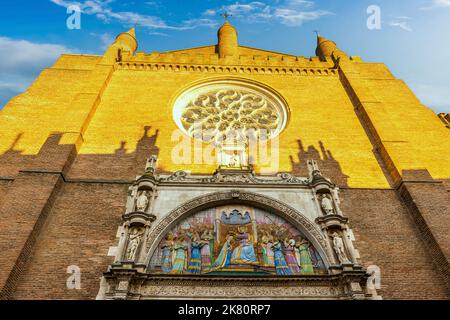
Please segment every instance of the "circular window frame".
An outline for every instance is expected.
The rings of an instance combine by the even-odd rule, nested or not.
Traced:
[[[257,95],[262,96],[273,106],[280,117],[277,127],[270,136],[269,140],[276,138],[283,132],[289,123],[290,111],[287,101],[276,91],[264,84],[257,82],[249,81],[246,79],[233,78],[235,79],[213,79],[192,85],[181,91],[172,101],[172,116],[173,120],[177,126],[184,134],[192,139],[196,139],[187,131],[182,122],[182,114],[187,105],[200,95],[216,90],[221,89],[244,90]]]

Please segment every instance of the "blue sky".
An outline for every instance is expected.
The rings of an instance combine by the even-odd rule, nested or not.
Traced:
[[[0,15],[0,110],[10,98],[26,89],[43,68],[51,66],[61,53],[101,54],[119,33],[136,24],[140,51],[150,52],[172,50],[216,43],[216,30],[224,20],[219,14],[224,8],[233,15],[230,20],[239,29],[239,44],[298,55],[313,56],[316,42],[313,30],[320,30],[322,35],[337,42],[340,48],[351,55],[361,56],[365,61],[384,62],[397,77],[403,79],[423,102],[437,112],[450,112],[450,0],[273,0],[269,1],[159,0],[91,0],[87,1],[51,0],[2,0]],[[81,30],[69,30],[66,25],[68,15],[66,11],[69,4],[78,4],[82,9]],[[371,5],[377,5],[381,10],[381,30],[371,30],[367,29],[367,8]]]

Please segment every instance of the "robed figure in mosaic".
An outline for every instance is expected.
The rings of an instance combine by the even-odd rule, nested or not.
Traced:
[[[231,263],[231,255],[232,243],[234,239],[233,235],[228,235],[224,244],[223,245],[219,255],[215,261],[212,267],[212,269],[218,269],[226,267],[230,265]]]
[[[292,274],[296,274],[300,273],[300,271],[299,264],[295,255],[295,242],[294,238],[289,240],[285,240],[284,245],[284,249],[285,259],[288,266],[292,273]]]
[[[263,259],[263,265],[267,267],[274,267],[275,265],[274,261],[273,242],[273,236],[272,236],[265,231],[263,231],[263,235],[261,241],[261,251]]]
[[[301,268],[301,273],[306,274],[310,273],[314,273],[314,270],[311,256],[310,251],[310,245],[308,241],[304,239],[301,240],[296,242],[295,247],[296,252],[298,259],[299,264]]]
[[[191,243],[190,248],[191,246],[191,251],[188,269],[186,270],[190,273],[201,273],[202,266],[201,253],[201,248],[202,244],[199,237],[197,233],[195,233],[192,237]]]
[[[201,249],[202,270],[205,270],[210,269],[213,262],[214,246],[214,233],[213,229],[209,226],[208,225],[204,225],[204,230],[201,236],[201,240],[203,245]]]
[[[251,235],[245,231],[245,227],[241,227],[237,228],[239,233],[236,236],[236,240],[239,241],[239,245],[235,248],[232,254],[231,261],[232,264],[258,264],[256,257]]]
[[[274,244],[274,258],[276,270],[277,275],[293,275],[293,274],[287,263],[283,254],[283,247],[280,241],[276,241]]]
[[[193,215],[183,220],[166,234],[165,238],[160,243],[150,262],[150,269],[163,274],[182,274],[235,275],[244,274],[288,276],[319,273],[324,270],[324,264],[318,252],[306,238],[304,234],[285,220],[273,214],[259,209],[236,206],[226,206],[206,210]]]
[[[177,239],[173,248],[174,248],[174,252],[173,267],[170,273],[177,274],[182,274],[186,268],[187,260],[187,251],[188,247],[186,242],[184,239],[184,235],[180,235]]]
[[[166,239],[162,241],[161,247],[162,251],[162,256],[161,269],[164,273],[168,273],[171,272],[172,268],[172,252],[174,245],[173,237],[173,233],[169,232],[169,233],[166,237]]]

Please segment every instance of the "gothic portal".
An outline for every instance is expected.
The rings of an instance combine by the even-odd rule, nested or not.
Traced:
[[[155,158],[149,160],[146,173],[138,178],[130,188],[126,211],[123,217],[123,223],[118,230],[119,244],[115,249],[115,261],[104,276],[98,298],[117,299],[192,298],[222,298],[229,299],[252,298],[300,298],[319,299],[366,298],[360,283],[366,281],[367,275],[359,260],[360,256],[353,243],[353,233],[341,211],[337,187],[322,176],[315,161],[309,161],[310,178],[300,179],[286,173],[275,176],[256,176],[252,169],[219,168],[213,176],[193,176],[183,171],[168,175],[154,176]],[[160,219],[154,214],[155,210],[167,212]],[[282,193],[289,203],[277,199]],[[222,187],[224,191],[217,192]]]
[[[449,299],[450,224],[450,134],[447,114],[437,115],[420,103],[403,81],[395,78],[384,64],[364,62],[360,57],[350,56],[331,41],[318,35],[316,56],[306,58],[239,45],[236,29],[227,20],[218,33],[218,44],[167,52],[140,53],[134,29],[119,35],[103,55],[62,55],[52,67],[44,70],[27,91],[11,100],[0,113],[0,279],[1,299],[253,299]]]

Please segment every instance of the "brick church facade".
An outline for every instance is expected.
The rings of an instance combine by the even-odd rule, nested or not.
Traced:
[[[383,63],[365,63],[361,58],[349,56],[333,42],[319,36],[315,57],[305,58],[239,45],[236,29],[228,21],[219,29],[217,45],[160,53],[140,53],[134,29],[119,35],[103,56],[85,55],[62,55],[51,68],[45,69],[27,91],[11,100],[0,113],[0,287],[2,299],[115,299],[203,298],[366,299],[450,299],[450,145],[449,114],[437,115],[420,103],[404,82],[394,77]],[[265,170],[263,163],[252,162],[246,141],[230,147],[215,141],[217,163],[198,162],[195,153],[209,144],[196,138],[194,121],[214,129],[215,137],[231,128],[269,129],[276,170]],[[191,154],[178,152],[181,141],[187,141]]]

